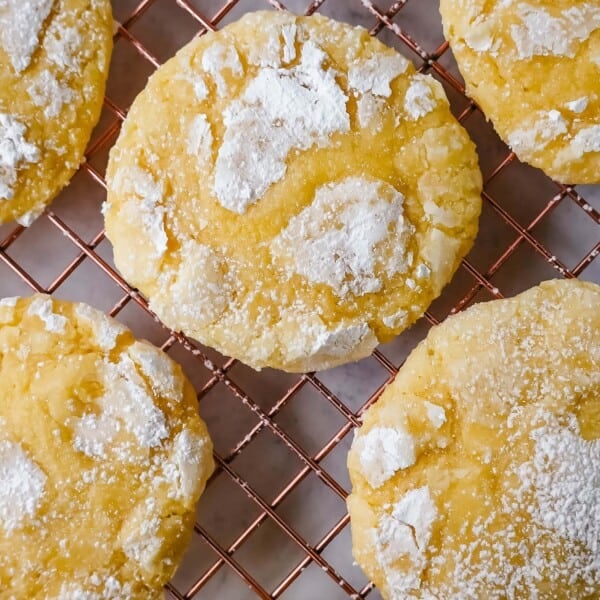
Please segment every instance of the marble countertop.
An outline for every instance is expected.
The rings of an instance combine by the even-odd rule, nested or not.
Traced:
[[[271,371],[255,372],[206,349],[206,355],[217,368],[224,367],[227,379],[224,383],[177,342],[169,349],[170,355],[181,363],[200,392],[202,414],[208,423],[219,456],[226,458],[228,472],[221,471],[213,478],[198,508],[198,533],[173,583],[174,597],[183,596],[209,571],[213,574],[193,597],[199,600],[248,600],[260,597],[237,572],[242,570],[270,595],[299,565],[305,568],[279,596],[286,600],[339,600],[350,598],[349,586],[359,592],[368,581],[353,563],[343,495],[350,489],[345,461],[352,434],[349,418],[391,377],[391,366],[398,366],[431,326],[425,318],[406,333],[380,349],[380,360],[374,357],[307,378]],[[572,270],[598,241],[598,226],[571,196],[561,197],[559,188],[539,171],[514,161],[485,187],[492,201],[485,201],[479,237],[468,259],[470,264],[504,295],[512,295],[542,280],[561,276],[552,263],[552,256]],[[45,215],[24,232],[0,256],[0,297],[30,293],[33,283],[65,299],[86,301],[108,312],[125,305],[116,316],[139,335],[161,346],[169,339],[169,332],[151,318],[133,301],[126,302],[126,294],[90,257],[79,260],[81,249]],[[199,31],[199,23],[185,10],[186,6],[210,18],[225,4],[225,0],[152,0],[136,21],[126,24],[132,35],[162,62]],[[84,168],[51,207],[55,215],[84,241],[90,243],[102,228],[100,208],[105,192]],[[122,35],[116,41],[108,95],[116,105],[127,108],[154,68]],[[443,43],[437,0],[410,0],[393,4],[404,5],[392,21],[430,54]],[[485,179],[509,152],[477,110],[462,122],[477,144]],[[328,16],[370,28],[378,23],[372,12],[360,0],[326,0],[319,9]],[[472,272],[463,267],[430,310],[433,319],[441,320],[477,283]],[[420,66],[425,62],[385,26],[378,36]],[[240,0],[223,20],[223,25],[254,9],[271,7],[266,0]],[[124,24],[140,0],[113,0],[115,19]],[[575,189],[594,209],[600,209],[600,186],[583,186]],[[88,161],[102,175],[114,134]],[[99,140],[118,121],[115,113],[106,107],[94,138]],[[462,113],[469,101],[445,83],[456,116]],[[93,246],[94,255],[112,266],[111,246],[103,239]],[[600,282],[600,259],[581,270],[581,278]],[[445,52],[438,62],[449,72],[460,78],[450,51]],[[282,0],[291,11],[305,12],[310,0]],[[475,301],[491,299],[494,295],[484,287],[473,296]],[[549,258],[535,251],[528,234],[548,250]],[[15,226],[0,226],[0,244],[9,237]],[[303,541],[323,559],[305,561],[308,552]],[[514,249],[499,268],[488,271],[510,248]],[[376,5],[385,12],[392,5],[391,1],[377,0]],[[60,275],[72,262],[76,268],[64,280]],[[230,546],[249,527],[245,542]],[[380,597],[375,589],[364,595],[372,600]],[[244,439],[247,443],[239,453],[231,452]],[[240,484],[240,479],[250,484],[251,496]],[[287,525],[299,537],[295,541],[285,530]],[[315,462],[307,467],[307,457]],[[336,534],[327,535],[337,525]]]

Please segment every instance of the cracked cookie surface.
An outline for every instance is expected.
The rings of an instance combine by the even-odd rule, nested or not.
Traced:
[[[600,593],[600,519],[600,286],[569,280],[546,282],[511,299],[480,303],[432,328],[424,341],[414,350],[378,402],[365,413],[363,425],[357,432],[347,461],[353,486],[348,502],[351,519],[354,557],[388,600],[442,598],[450,600],[531,598],[535,597],[596,599]]]
[[[113,24],[109,0],[7,0],[0,3],[0,224],[14,220],[28,227],[69,181],[82,162],[86,146],[100,115],[112,49]]]
[[[156,72],[133,105],[111,157],[108,169],[108,199],[105,209],[107,234],[114,247],[115,263],[126,279],[148,297],[151,307],[167,325],[256,368],[269,366],[291,371],[320,370],[367,356],[379,342],[388,341],[419,318],[452,275],[475,238],[480,208],[481,177],[473,144],[451,113],[443,88],[435,79],[417,73],[406,59],[365,32],[320,16],[303,17],[276,11],[249,14],[221,31],[193,41]]]
[[[476,100],[499,134],[520,159],[540,169],[558,181],[575,184],[600,183],[600,6],[597,1],[577,0],[442,0],[440,6],[446,35],[466,83],[467,93]]]
[[[178,366],[150,343],[137,341],[127,328],[87,305],[62,302],[41,294],[25,299],[0,300],[0,599],[24,598],[122,600],[162,599],[162,587],[174,572],[190,540],[197,501],[213,468],[212,445],[205,426],[198,416],[195,391]]]

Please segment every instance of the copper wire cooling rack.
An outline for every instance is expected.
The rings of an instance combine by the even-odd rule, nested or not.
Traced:
[[[534,169],[520,164],[488,125],[476,105],[468,99],[447,43],[443,39],[436,0],[407,0],[390,3],[353,0],[228,1],[208,0],[115,0],[115,52],[102,118],[87,152],[87,161],[51,208],[29,230],[13,225],[0,227],[0,296],[27,294],[34,290],[93,304],[128,324],[138,336],[150,339],[182,364],[197,388],[201,409],[215,441],[217,469],[201,502],[192,545],[175,579],[167,587],[167,596],[179,599],[242,600],[256,598],[314,599],[379,598],[378,593],[351,560],[349,522],[344,502],[350,488],[344,462],[354,428],[359,424],[362,412],[377,399],[415,344],[425,336],[429,327],[476,301],[512,295],[544,279],[566,276],[600,281],[599,240],[600,187],[573,187],[556,184]],[[485,184],[481,231],[475,247],[442,296],[415,327],[361,362],[322,373],[294,376],[271,371],[257,373],[162,326],[139,293],[128,286],[113,267],[111,252],[102,230],[100,206],[105,194],[104,172],[108,152],[134,97],[143,87],[149,74],[192,37],[218,28],[255,8],[287,9],[300,13],[320,12],[360,24],[413,60],[419,70],[431,74],[444,84],[456,115],[478,144]]]

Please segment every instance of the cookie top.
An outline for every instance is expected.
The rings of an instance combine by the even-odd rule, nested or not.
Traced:
[[[522,160],[542,169],[550,176],[565,183],[600,183],[600,4],[593,0],[442,0],[440,4],[445,34],[451,45],[470,96],[476,100],[503,139]]]
[[[83,160],[85,148],[100,114],[111,54],[113,24],[109,0],[6,0],[0,3],[0,224],[16,219],[20,223],[28,227],[68,182]]]
[[[221,31],[194,40],[154,74],[133,105],[109,161],[105,230],[114,247],[115,262],[127,280],[148,296],[152,308],[166,324],[256,368],[269,366],[297,372],[322,369],[367,356],[380,341],[387,341],[418,318],[454,272],[475,237],[480,205],[481,179],[473,144],[452,116],[442,86],[432,78],[417,73],[407,60],[368,35],[366,30],[339,23],[322,16],[298,17],[284,11],[251,13]]]
[[[600,348],[600,286],[576,281],[548,281],[514,298],[479,304],[431,329],[427,339],[416,348],[380,400],[365,413],[363,425],[358,431],[347,461],[354,489],[348,501],[352,525],[354,556],[387,600],[443,598],[447,600],[525,598],[597,598],[600,593]]]
[[[189,541],[195,513],[195,505],[212,470],[212,446],[204,424],[198,416],[195,391],[179,367],[163,353],[146,342],[137,342],[126,328],[86,305],[55,301],[48,296],[38,295],[25,299],[0,300],[0,587],[3,598],[138,600],[162,597],[161,589],[174,572]]]

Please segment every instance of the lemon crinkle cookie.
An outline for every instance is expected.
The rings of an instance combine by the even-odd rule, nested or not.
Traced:
[[[126,328],[86,305],[55,301],[40,294],[28,299],[0,300],[0,598],[139,600],[162,597],[162,587],[174,572],[191,537],[196,503],[213,468],[212,445],[204,424],[198,416],[195,392],[179,367],[164,354],[146,342],[137,342]]]
[[[447,600],[539,598],[597,599],[600,594],[600,329],[600,286],[576,281],[548,281],[512,299],[481,303],[431,329],[427,338],[411,354],[395,380],[364,417],[364,423],[357,433],[347,461],[353,486],[349,502],[355,559],[379,588],[386,600],[443,598]]]
[[[550,176],[565,183],[600,183],[600,5],[597,1],[557,0],[441,0],[441,9],[445,32],[466,82],[467,92],[477,101],[500,135],[511,147],[520,159],[542,169]]]
[[[100,114],[112,47],[112,22],[110,0],[4,0],[0,5],[0,224],[15,219],[23,225],[30,225],[46,206],[68,182],[82,161],[86,145]]]
[[[480,207],[481,178],[474,147],[452,115],[441,85],[431,77],[418,74],[406,59],[369,36],[367,32],[320,16],[302,17],[275,11],[249,14],[223,30],[194,40],[155,73],[132,107],[109,161],[108,200],[105,209],[107,234],[114,247],[115,262],[126,279],[148,296],[151,307],[166,324],[256,368],[268,366],[296,372],[322,369],[367,356],[379,342],[389,340],[420,317],[452,275],[475,238]]]

